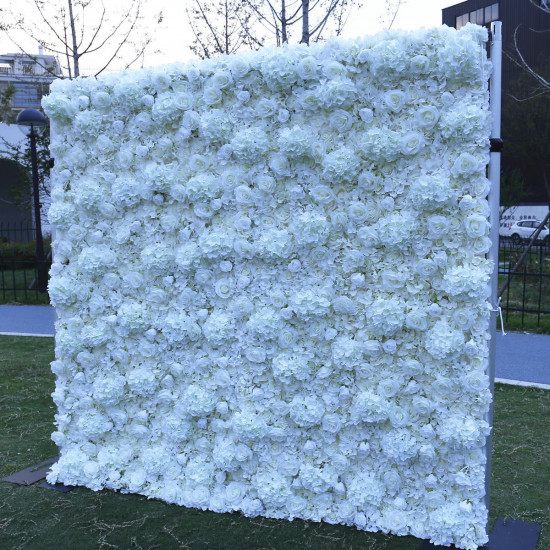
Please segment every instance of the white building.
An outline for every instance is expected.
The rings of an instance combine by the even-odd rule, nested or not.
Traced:
[[[39,55],[20,54],[8,54],[0,55],[0,92],[11,86],[15,87],[15,92],[11,106],[14,111],[19,111],[26,108],[39,108],[42,96],[48,93],[49,87],[52,81],[61,76],[61,69],[55,56],[45,55],[40,51]]]
[[[39,54],[35,55],[11,53],[0,55],[0,93],[13,86],[14,91],[10,107],[14,118],[22,110],[28,108],[39,109],[42,97],[48,93],[51,82],[61,76],[61,69],[55,56],[49,55],[44,55],[41,47]],[[14,203],[11,192],[12,188],[20,184],[18,174],[18,166],[14,162],[4,158],[0,158],[0,238],[13,238],[14,234],[7,230],[15,227],[32,223],[32,213],[30,209],[25,210],[19,207]],[[15,124],[8,124],[1,122],[0,127],[0,157],[6,148],[5,142],[15,146],[26,138]]]

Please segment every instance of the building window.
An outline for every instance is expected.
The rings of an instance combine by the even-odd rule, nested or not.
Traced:
[[[485,24],[484,23],[484,12],[483,8],[470,12],[470,22],[474,24],[481,25]]]
[[[458,30],[464,26],[469,22],[469,14],[467,13],[460,16],[456,17],[456,26],[457,30]]]
[[[22,64],[22,71],[24,75],[34,74],[34,68],[35,64],[34,63],[24,62]]]
[[[37,108],[40,104],[41,97],[42,95],[39,88],[36,84],[14,83],[15,91],[13,102],[15,108]]]
[[[455,26],[457,30],[465,26],[468,22],[482,26],[499,19],[499,4],[497,3],[492,4],[492,5],[469,12],[456,17],[456,21]]]
[[[498,20],[499,16],[499,3],[495,3],[485,8],[485,16],[484,21],[486,24],[491,22],[494,21]]]

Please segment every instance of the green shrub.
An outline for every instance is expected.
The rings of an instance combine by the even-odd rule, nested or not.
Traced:
[[[0,242],[0,270],[25,269],[36,262],[36,241],[29,241],[27,242]],[[51,239],[48,238],[44,240],[44,253],[46,260],[51,250]]]

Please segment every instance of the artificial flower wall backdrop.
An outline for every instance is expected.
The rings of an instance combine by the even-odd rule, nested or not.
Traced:
[[[491,399],[486,368],[488,360],[488,206],[486,201],[489,122],[485,29],[469,25],[458,32],[447,27],[410,33],[392,32],[350,41],[336,40],[309,47],[299,45],[100,77],[55,82],[43,105],[52,122],[52,151],[55,161],[50,219],[56,229],[50,294],[57,311],[55,375],[56,431],[52,436],[62,451],[48,481],[138,493],[192,508],[275,518],[301,518],[424,538],[470,550],[486,542],[485,465],[486,416]]]

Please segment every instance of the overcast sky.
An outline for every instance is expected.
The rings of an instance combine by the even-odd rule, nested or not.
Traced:
[[[150,35],[154,37],[154,44],[145,60],[145,66],[155,66],[176,61],[186,61],[194,56],[188,47],[191,41],[191,32],[188,25],[185,10],[185,0],[144,0],[145,7],[149,14],[148,20],[155,20],[154,16],[161,8],[165,17],[161,28],[150,28]],[[406,0],[400,10],[392,28],[412,29],[437,26],[441,24],[441,10],[460,1],[458,0]],[[355,10],[346,25],[343,36],[351,38],[363,35],[373,34],[386,28],[388,22],[385,16],[386,0],[362,0],[363,7]],[[16,47],[7,40],[5,36],[0,36],[0,53],[11,53],[17,51]],[[33,53],[38,53],[36,45],[29,46],[27,42],[26,46]],[[152,53],[156,49],[160,53]],[[111,67],[116,70],[117,66]]]
[[[166,31],[159,35],[155,42],[156,47],[161,50],[162,54],[148,56],[147,65],[156,65],[169,62],[189,59],[193,56],[189,49],[190,31],[187,27],[187,21],[184,2],[180,0],[160,0],[157,5],[164,4],[163,12],[167,23]],[[437,26],[441,25],[441,10],[458,2],[461,0],[406,0],[401,7],[392,28],[411,29]],[[386,4],[385,0],[362,0],[363,7],[353,12],[346,25],[343,35],[349,38],[376,33],[384,29],[386,24],[385,17]]]

